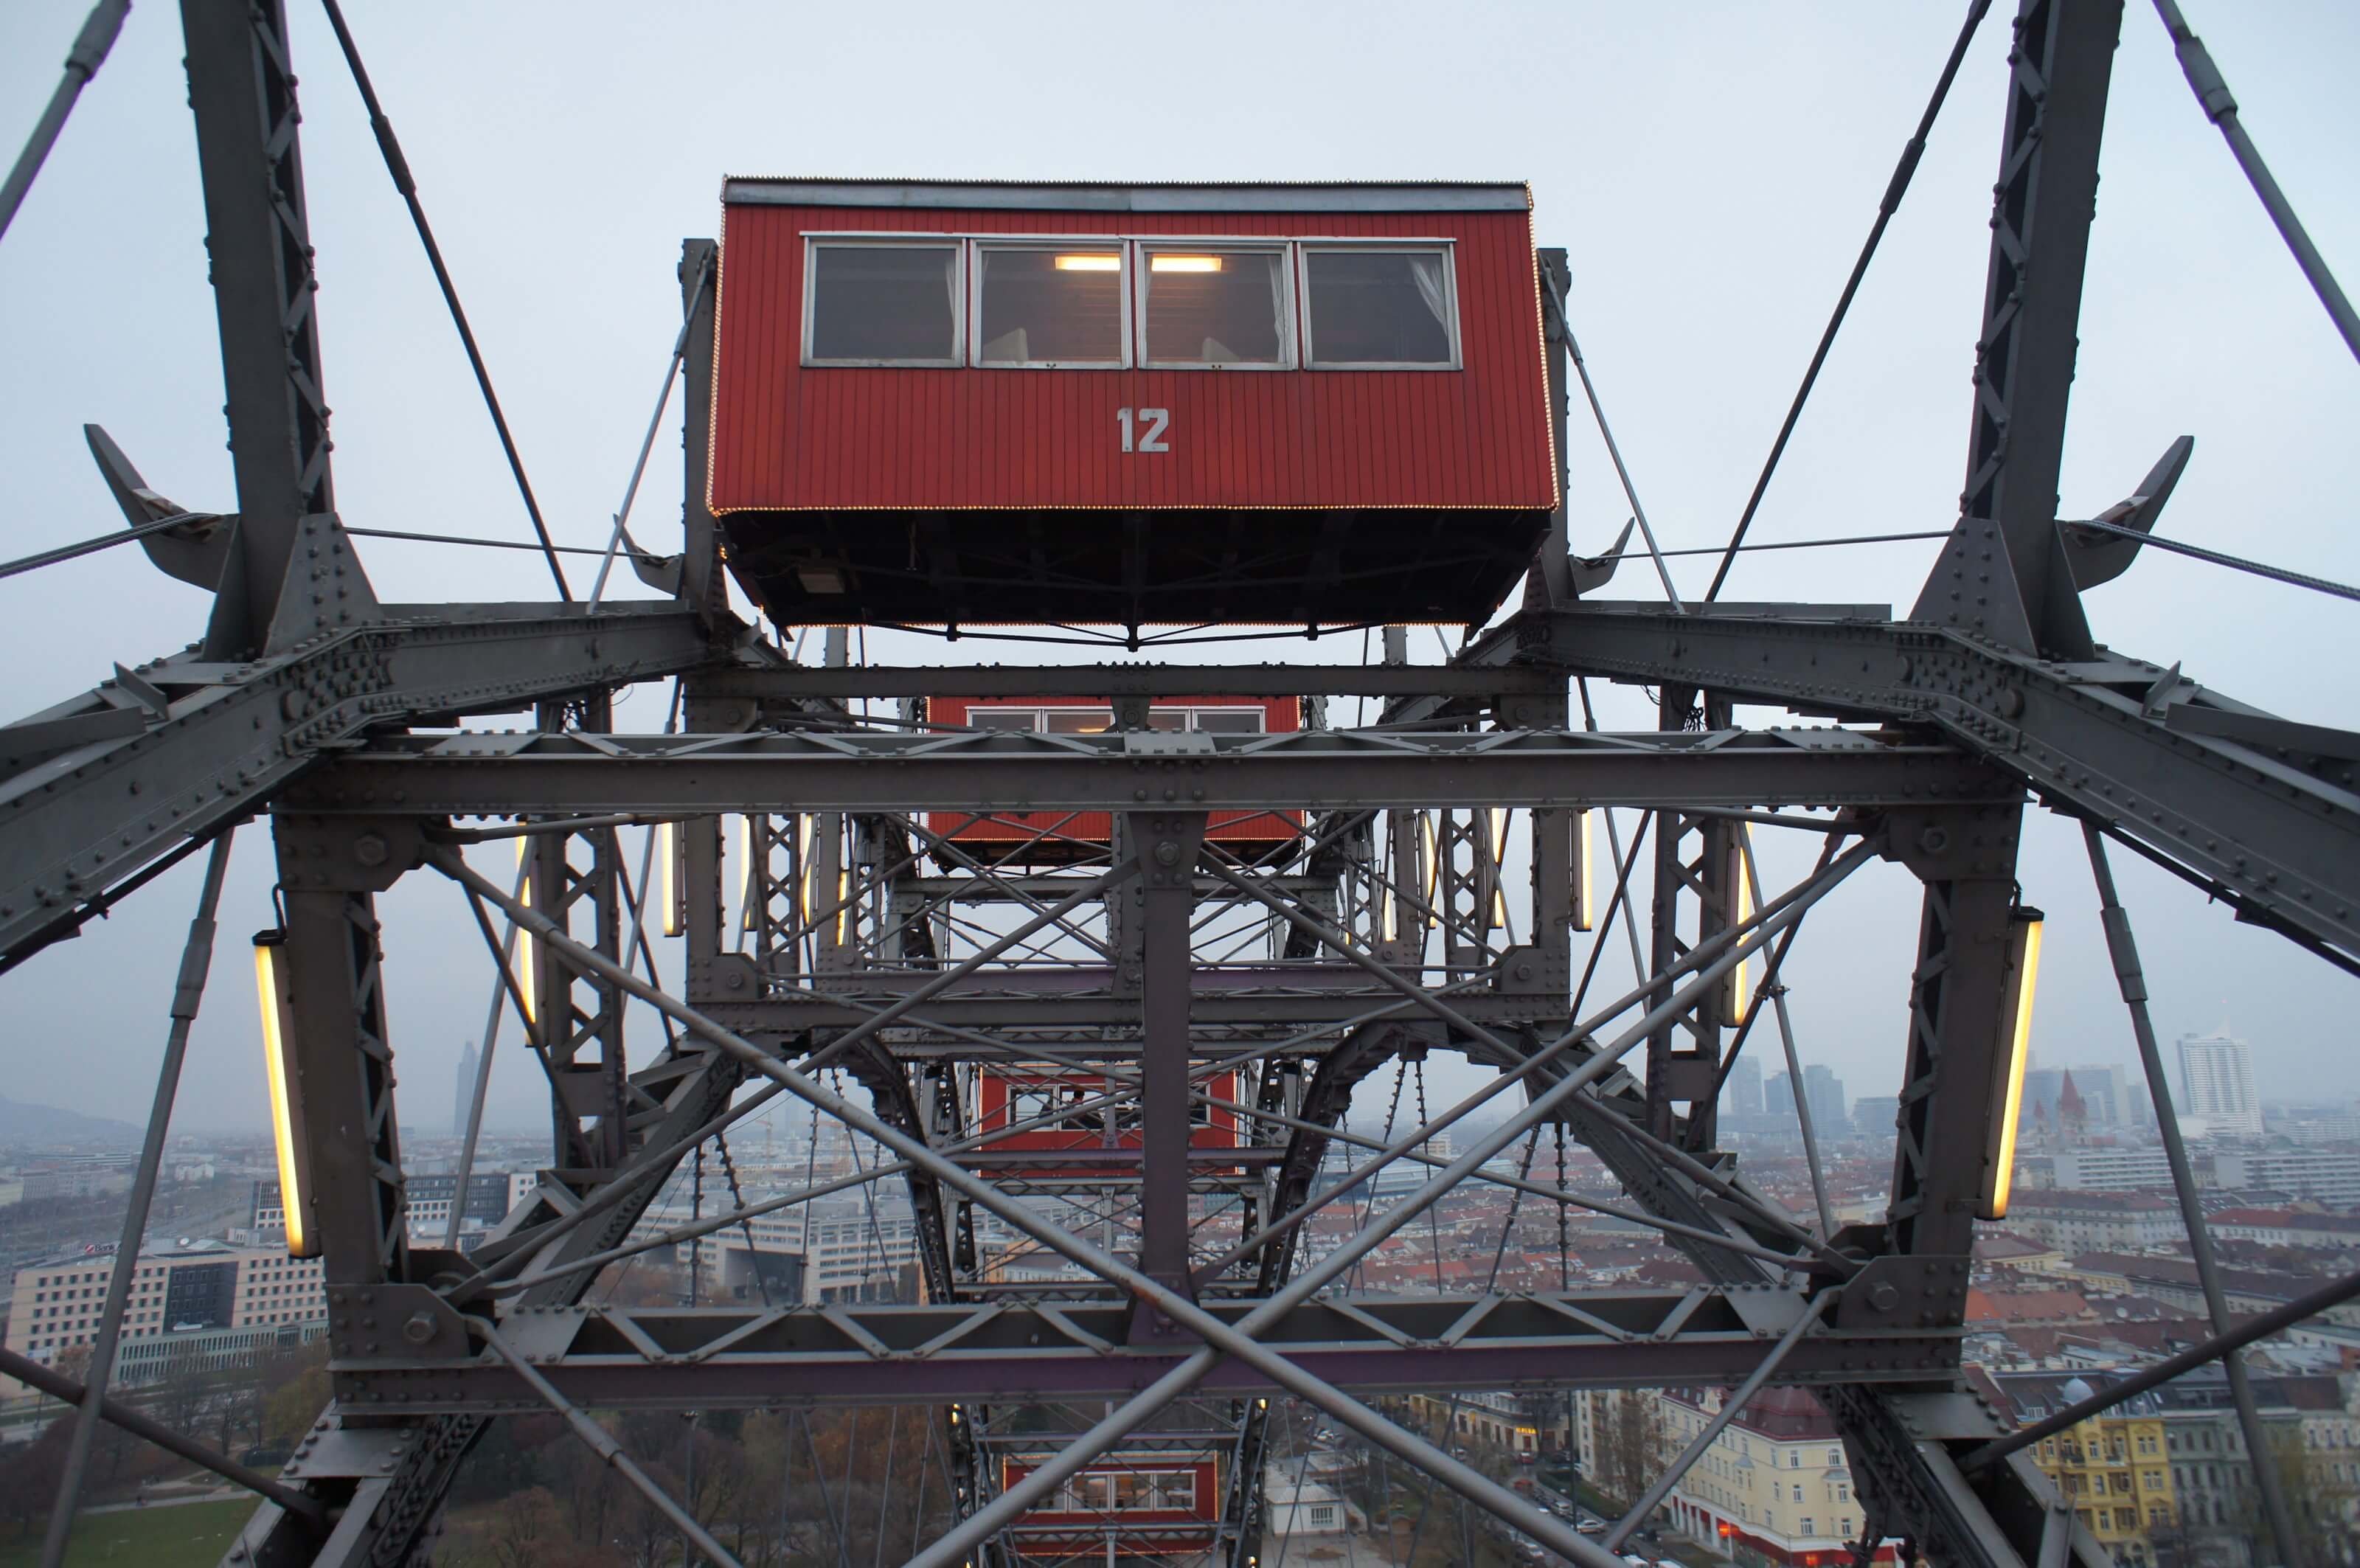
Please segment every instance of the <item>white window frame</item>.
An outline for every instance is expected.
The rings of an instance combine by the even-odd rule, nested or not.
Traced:
[[[1297,240],[1296,302],[1303,367],[1312,370],[1459,371],[1464,367],[1457,280],[1456,241],[1447,238],[1313,238]],[[1449,356],[1446,362],[1360,361],[1325,361],[1318,356],[1312,324],[1309,294],[1309,277],[1313,257],[1319,253],[1338,253],[1426,255],[1439,251],[1443,255],[1447,320],[1444,323],[1449,342]]]
[[[1135,254],[1131,304],[1135,322],[1132,338],[1140,368],[1258,372],[1288,371],[1303,367],[1300,346],[1302,306],[1296,274],[1296,244],[1284,237],[1152,236],[1139,237],[1130,242]],[[1278,256],[1284,300],[1277,362],[1219,363],[1197,358],[1153,358],[1146,320],[1153,253],[1160,251],[1201,255]]]
[[[805,231],[801,312],[800,364],[806,368],[924,368],[1271,371],[1457,371],[1464,369],[1456,238],[1445,236],[1330,236],[1045,234],[973,235],[931,231]],[[982,362],[980,335],[982,272],[978,253],[984,248],[1107,250],[1120,257],[1121,356],[1120,360]],[[816,252],[824,247],[952,248],[957,290],[953,307],[951,358],[822,358],[812,351],[816,305]],[[1287,300],[1280,362],[1222,364],[1197,359],[1148,359],[1145,316],[1151,256],[1155,250],[1279,256]],[[1405,253],[1443,256],[1450,356],[1447,362],[1321,361],[1312,338],[1307,278],[1312,252]]]
[[[967,244],[961,236],[943,233],[854,231],[805,233],[802,311],[801,365],[807,368],[870,367],[913,368],[960,368],[967,363],[966,334],[969,301]],[[816,252],[823,247],[857,248],[948,248],[953,252],[956,284],[952,302],[952,355],[948,357],[908,358],[822,358],[813,352],[816,301]]]
[[[1123,236],[1100,235],[967,236],[965,277],[967,309],[967,366],[971,368],[996,370],[1126,370],[1135,367],[1133,317],[1136,313],[1133,244]],[[1118,281],[1120,352],[1119,360],[1064,360],[983,361],[982,356],[985,325],[981,297],[985,269],[980,259],[986,250],[1023,251],[1111,252],[1119,258]]]
[[[1184,718],[1184,732],[1196,732],[1196,719],[1202,714],[1249,715],[1255,720],[1256,728],[1251,734],[1268,734],[1268,710],[1259,704],[1153,704],[1149,709],[1151,718],[1158,714],[1179,714]]]

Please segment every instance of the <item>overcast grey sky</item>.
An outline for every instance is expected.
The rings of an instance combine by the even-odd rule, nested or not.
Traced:
[[[352,0],[347,10],[481,338],[545,509],[562,542],[603,543],[677,323],[677,242],[716,231],[724,173],[1087,178],[1529,178],[1541,242],[1570,250],[1577,329],[1647,507],[1668,547],[1725,539],[1957,26],[1963,5],[1014,6],[402,5]],[[2116,63],[2063,485],[2065,511],[2085,517],[2121,497],[2177,434],[2198,444],[2161,532],[2348,581],[2360,579],[2356,368],[2189,94],[2150,8],[2132,0]],[[0,249],[0,554],[11,556],[120,526],[82,445],[81,422],[102,422],[163,492],[197,508],[234,505],[176,7],[152,0],[137,9]],[[1957,510],[2011,6],[1989,18],[1754,530],[1758,540],[1947,527]],[[340,510],[349,523],[519,539],[528,527],[422,258],[318,9],[291,3]],[[191,864],[0,983],[10,1098],[143,1116],[196,872]],[[2088,603],[2098,637],[2294,718],[2354,727],[2356,607],[2151,552]],[[2120,856],[2166,1037],[2226,1022],[2255,1041],[2265,1095],[2351,1098],[2355,982]],[[2360,8],[2189,0],[2254,133],[2327,257],[2360,285],[2359,104],[2350,88]],[[204,598],[125,549],[0,584],[0,652],[23,713],[198,635]],[[1805,1058],[1832,1064],[1856,1096],[1895,1088],[1918,900],[1904,872],[1877,867],[1836,895],[1789,966]],[[383,901],[405,1122],[441,1131],[460,1041],[480,1031],[488,966],[453,892],[418,876]],[[2026,894],[2052,914],[2038,1025],[2048,1062],[2130,1059],[2075,829],[2038,817],[2023,861]],[[252,1124],[263,1113],[244,936],[268,922],[267,839],[241,834],[213,978],[182,1094],[181,1126]],[[1909,605],[1935,547],[1903,545],[1749,556],[1732,594]],[[363,541],[382,598],[546,598],[537,557]],[[87,8],[81,0],[20,0],[0,11],[0,148],[14,156]],[[1602,548],[1626,513],[1594,434],[1578,424],[1571,448],[1579,543]],[[668,434],[642,497],[640,537],[676,538],[679,454]],[[537,1091],[510,1036],[496,1081],[496,1122],[539,1116]],[[664,699],[649,687],[617,721],[654,729]],[[1653,723],[1635,693],[1614,696],[1609,726]],[[1809,853],[1764,846],[1771,877]],[[878,638],[874,657],[941,658]],[[1626,567],[1618,592],[1649,594],[1644,570]]]

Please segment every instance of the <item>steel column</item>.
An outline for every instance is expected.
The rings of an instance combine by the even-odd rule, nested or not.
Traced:
[[[1137,858],[1137,874],[1131,890],[1139,909],[1137,955],[1142,1026],[1141,1089],[1138,1110],[1142,1131],[1141,1240],[1138,1265],[1141,1272],[1175,1290],[1189,1291],[1189,1156],[1193,1126],[1189,1099],[1189,993],[1191,980],[1189,940],[1196,864],[1207,821],[1200,812],[1131,812],[1127,818],[1127,839]],[[1168,1322],[1157,1316],[1142,1314],[1140,1332],[1171,1332]]]
[[[2089,659],[2094,649],[2056,521],[2067,408],[2078,346],[2077,323],[2098,181],[2098,159],[2123,0],[2025,0],[2015,21],[2008,108],[1994,198],[1983,325],[1976,349],[1973,416],[1961,516],[1911,616],[1916,620],[1976,633],[2011,648],[2064,659]]]

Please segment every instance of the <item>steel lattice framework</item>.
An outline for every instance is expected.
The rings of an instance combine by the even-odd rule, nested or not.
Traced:
[[[379,604],[334,506],[290,63],[280,0],[183,0],[237,483],[235,514],[180,514],[100,437],[94,448],[158,564],[217,593],[202,641],[0,732],[0,950],[12,967],[238,822],[268,814],[279,859],[289,1028],[329,1293],[333,1399],[230,1553],[235,1563],[403,1563],[430,1553],[443,1489],[487,1420],[552,1407],[645,1486],[582,1409],[904,1403],[932,1408],[961,1479],[961,1523],[920,1563],[1021,1558],[1029,1499],[1116,1446],[1219,1453],[1228,1478],[1217,1554],[1240,1568],[1258,1552],[1269,1396],[1302,1398],[1580,1564],[1619,1561],[1360,1401],[1412,1389],[1805,1384],[1836,1414],[1868,1508],[1867,1549],[1894,1535],[1946,1565],[2101,1564],[2105,1554],[1962,1380],[1959,1354],[1974,1210],[2004,1044],[2019,824],[2027,797],[2148,857],[2346,969],[2360,963],[2360,738],[2284,721],[2092,641],[2079,591],[2123,570],[2178,474],[2170,459],[2099,531],[2055,516],[2068,392],[2119,0],[2023,0],[2016,28],[1962,516],[1908,619],[1866,605],[1618,602],[1598,597],[1612,565],[1568,556],[1562,514],[1518,610],[1443,667],[1304,665],[852,666],[839,632],[814,666],[756,638],[727,611],[715,525],[692,464],[681,554],[638,565],[672,598],[654,604]],[[1712,1109],[1736,1055],[1779,1006],[1776,970],[1816,900],[1878,858],[1923,883],[1892,1203],[1885,1222],[1826,1234],[1760,1196],[1720,1145]],[[408,1240],[375,897],[427,870],[460,883],[497,954],[499,921],[528,938],[508,975],[552,1087],[555,1136],[537,1195],[468,1254]],[[601,1266],[748,1221],[734,1206],[652,1240],[632,1232],[680,1163],[759,1105],[784,1097],[875,1141],[912,1199],[923,1304],[629,1309],[583,1305]],[[1362,1296],[1346,1288],[1354,1264],[1520,1139],[1553,1125],[1594,1150],[1710,1283],[1692,1289]],[[1141,1146],[1030,1163],[971,1124],[973,1072],[1013,1062],[1098,1074],[1098,1113],[1136,1117]],[[1379,724],[1273,736],[1167,734],[1145,727],[1158,694],[1377,697]],[[1099,736],[1031,736],[869,719],[864,701],[944,693],[1105,698],[1118,727]],[[1483,1091],[1378,1139],[1342,1124],[1357,1084],[1438,1048],[1500,1069]],[[1051,873],[977,861],[945,821],[1112,812],[1115,833]],[[1357,1189],[1313,1192],[1330,1148],[1353,1148],[1360,1179],[1405,1161],[1426,1179],[1316,1258],[1298,1246],[1304,1221]],[[990,1471],[994,1409],[1043,1399],[1112,1406],[1010,1492]],[[684,967],[660,985],[625,833],[647,826],[673,843]],[[705,451],[716,283],[711,241],[683,254],[688,451]],[[1299,848],[1244,861],[1205,837],[1207,813],[1244,808],[1307,813]],[[1575,723],[1579,681],[1656,687],[1660,729],[1605,734]],[[1750,836],[1800,826],[1826,841],[1818,868],[1786,889],[1754,883]],[[1627,996],[1587,1001],[1587,949],[1645,929],[1646,974]],[[1560,455],[1572,351],[1561,252],[1542,254]],[[1611,900],[1591,887],[1583,812],[1636,811],[1653,841],[1614,839]],[[617,689],[677,679],[677,730],[614,733]],[[518,885],[487,881],[459,851],[502,836],[527,845]],[[1237,1149],[1191,1150],[1192,1102],[1240,1118]],[[1493,1101],[1513,1111],[1446,1160],[1426,1140]],[[2119,908],[2110,912],[2126,999],[2144,997]],[[631,1002],[667,1020],[660,1043],[623,1039]],[[1740,729],[1739,705],[1785,707],[1797,728]],[[449,731],[476,717],[526,711],[527,732]],[[1629,907],[1630,866],[1651,855],[1653,907]],[[1529,887],[1508,875],[1510,839],[1529,848]],[[1742,996],[1731,972],[1752,959],[1768,983]],[[1051,1270],[1012,1277],[1011,1244]],[[1519,1176],[1520,1201],[1565,1195]]]

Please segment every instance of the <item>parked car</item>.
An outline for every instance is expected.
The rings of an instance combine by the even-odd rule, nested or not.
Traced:
[[[1577,1526],[1578,1532],[1584,1535],[1602,1535],[1606,1530],[1605,1522],[1593,1517],[1584,1517],[1579,1519]]]

